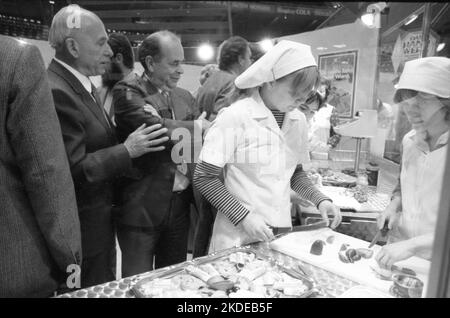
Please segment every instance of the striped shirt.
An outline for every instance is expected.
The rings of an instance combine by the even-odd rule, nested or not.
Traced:
[[[224,184],[220,181],[219,176],[223,168],[204,162],[200,161],[196,168],[194,176],[194,185],[200,192],[213,206],[224,214],[234,225],[238,225],[247,215],[250,211],[243,206],[227,189]],[[295,191],[302,197],[312,202],[317,206],[323,201],[327,200],[331,201],[328,197],[324,195],[318,190],[315,187],[304,171],[302,165],[298,165],[291,179],[291,188]]]

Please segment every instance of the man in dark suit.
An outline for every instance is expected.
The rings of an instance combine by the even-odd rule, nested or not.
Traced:
[[[66,281],[66,274],[73,274],[68,266],[72,264],[81,265],[81,249],[80,226],[78,218],[74,189],[57,118],[42,58],[38,49],[34,46],[12,38],[0,36],[0,127],[0,176],[0,297],[49,297]]]
[[[111,50],[107,42],[107,35],[102,22],[96,15],[75,5],[70,5],[61,9],[54,17],[49,33],[49,43],[55,48],[56,54],[48,69],[49,79],[75,187],[81,226],[82,244],[84,252],[81,276],[81,286],[85,287],[116,279],[112,269],[115,251],[113,224],[111,212],[115,197],[115,183],[119,177],[131,172],[131,160],[149,152],[162,150],[163,146],[151,148],[168,138],[152,140],[156,136],[163,134],[165,130],[154,131],[158,126],[144,128],[144,124],[127,136],[123,143],[118,144],[114,127],[102,107],[95,89],[88,77],[103,74],[112,54]]]
[[[177,158],[171,158],[172,145],[176,141],[172,140],[165,151],[145,156],[134,161],[135,166],[142,172],[143,178],[130,181],[123,191],[123,208],[119,218],[117,233],[122,255],[122,276],[128,276],[151,270],[154,262],[156,268],[172,265],[186,260],[190,204],[192,200],[192,188],[189,181],[188,164],[189,158],[177,165]],[[196,121],[195,100],[189,92],[176,86],[183,72],[181,64],[184,59],[184,54],[180,39],[174,34],[168,31],[159,31],[148,36],[138,49],[139,59],[145,70],[143,76],[127,81],[121,81],[113,88],[113,101],[118,132],[124,136],[143,123],[161,123],[169,130],[168,135],[177,134],[177,129],[183,128],[187,139],[193,138],[201,143],[202,131],[209,126],[209,122],[203,119]],[[198,129],[193,129],[198,124]]]

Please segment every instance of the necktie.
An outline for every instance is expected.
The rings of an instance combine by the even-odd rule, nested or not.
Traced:
[[[111,129],[111,126],[109,122],[108,116],[102,105],[100,98],[97,91],[96,87],[91,83],[91,94],[94,99],[96,103],[100,108],[102,113],[103,114],[108,125]]]
[[[165,100],[169,111],[170,113],[171,119],[175,119],[175,116],[172,105],[172,100],[171,100],[169,91],[164,90],[163,89],[161,93]]]

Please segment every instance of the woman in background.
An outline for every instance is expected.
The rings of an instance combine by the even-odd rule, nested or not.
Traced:
[[[310,127],[309,132],[310,138],[310,147],[311,157],[314,158],[316,153],[328,153],[331,149],[336,147],[340,140],[340,135],[334,132],[333,127],[338,124],[338,119],[335,107],[327,103],[328,97],[330,93],[331,83],[328,79],[322,78],[316,96],[313,96],[310,100],[305,103],[310,104],[318,104],[318,109],[309,121]]]
[[[442,189],[442,184],[447,157],[448,137],[450,125],[450,59],[442,57],[428,57],[406,62],[404,70],[400,78],[395,96],[394,101],[401,104],[413,129],[403,137],[400,181],[392,196],[391,202],[378,219],[378,228],[383,228],[386,220],[390,229],[388,242],[375,257],[382,268],[390,268],[395,262],[403,260],[413,256],[417,256],[427,259],[431,258],[434,236]]]

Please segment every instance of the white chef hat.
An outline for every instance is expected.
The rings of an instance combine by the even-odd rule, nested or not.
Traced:
[[[402,89],[408,89],[431,94],[444,98],[450,98],[450,59],[445,57],[425,57],[406,62],[403,72],[398,83],[397,90]]]
[[[309,66],[318,66],[311,51],[310,46],[295,42],[286,40],[282,40],[272,48],[245,71],[236,78],[234,83],[238,88],[243,89],[255,87],[259,86],[264,83],[273,81],[291,73]]]

